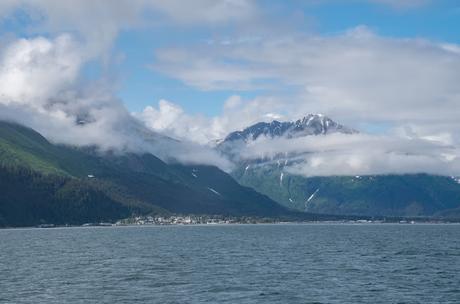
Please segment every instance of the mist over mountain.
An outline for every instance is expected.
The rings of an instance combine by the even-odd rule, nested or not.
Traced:
[[[336,133],[347,134],[354,134],[359,132],[346,127],[321,114],[309,114],[304,117],[295,121],[287,122],[281,122],[276,120],[269,122],[260,122],[248,127],[241,131],[235,131],[226,136],[224,140],[217,142],[217,148],[232,159],[237,162],[244,158],[244,154],[248,147],[264,142],[276,141],[278,139],[283,139],[287,140],[297,138],[303,138],[307,136],[318,135],[327,135]],[[289,154],[292,159],[293,155],[292,151],[281,151],[276,155],[270,155],[268,158],[282,158]],[[265,154],[270,152],[270,148],[261,152],[261,158],[267,158]],[[311,151],[302,151],[306,153]]]
[[[397,216],[431,216],[440,214],[457,216],[460,209],[460,179],[454,176],[428,175],[414,165],[412,174],[408,174],[409,169],[405,167],[399,168],[382,163],[386,168],[374,171],[386,173],[375,175],[372,170],[362,173],[360,166],[369,165],[364,163],[366,153],[380,153],[383,160],[390,158],[395,149],[409,151],[410,146],[388,140],[386,145],[380,147],[357,131],[346,127],[322,115],[310,115],[293,122],[284,122],[258,123],[239,131],[231,133],[216,147],[236,163],[236,168],[230,174],[243,185],[253,188],[289,208],[316,213]],[[354,166],[346,156],[357,151],[361,154]],[[422,143],[418,143],[412,153],[423,153]],[[428,145],[423,149],[435,149]],[[333,145],[328,144],[330,140],[335,141]],[[340,167],[345,167],[345,171],[340,171]],[[322,171],[325,165],[327,172]],[[338,144],[338,139],[344,142]],[[332,167],[326,167],[330,162]],[[434,168],[433,173],[439,172]]]
[[[2,187],[0,194],[0,226],[26,226],[42,224],[81,224],[87,222],[112,221],[134,215],[203,214],[210,214],[242,216],[300,217],[295,213],[251,189],[240,185],[230,176],[215,166],[201,165],[186,165],[176,162],[166,163],[150,153],[136,153],[113,151],[102,152],[90,147],[83,148],[53,144],[34,130],[14,123],[0,121],[0,183]],[[315,218],[314,214],[306,217]]]
[[[309,114],[303,118],[289,122],[273,121],[269,123],[259,122],[240,131],[231,132],[223,141],[218,142],[217,149],[236,163],[271,162],[278,160],[289,161],[289,166],[285,169],[294,174],[306,176],[353,175],[408,174],[426,173],[439,175],[456,176],[460,169],[460,160],[455,156],[458,152],[455,146],[431,139],[415,138],[393,135],[364,133],[345,126],[323,115],[315,115]]]

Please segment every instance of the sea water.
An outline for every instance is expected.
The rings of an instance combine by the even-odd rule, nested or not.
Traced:
[[[232,225],[105,227],[0,230],[0,303],[460,303],[460,224],[418,224],[412,225],[388,224],[278,224],[274,225]]]

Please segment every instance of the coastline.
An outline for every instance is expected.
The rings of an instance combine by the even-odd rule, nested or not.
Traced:
[[[395,226],[396,225],[401,226],[424,225],[460,225],[460,221],[449,221],[437,220],[435,221],[412,221],[408,222],[388,221],[311,221],[290,221],[268,222],[255,222],[251,223],[243,222],[221,223],[195,223],[185,224],[181,223],[175,224],[138,224],[134,223],[128,224],[104,223],[100,223],[77,225],[46,225],[46,227],[40,226],[3,227],[0,227],[0,230],[16,230],[27,229],[48,230],[72,228],[130,228],[153,227],[200,227],[233,226],[250,226],[273,225],[346,225],[359,226],[380,225],[384,226],[389,225]]]

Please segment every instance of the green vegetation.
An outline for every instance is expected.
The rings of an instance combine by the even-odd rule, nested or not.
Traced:
[[[47,175],[22,167],[9,167],[1,166],[0,171],[0,226],[27,226],[50,223],[57,224],[77,224],[87,222],[111,221],[121,217],[128,216],[134,211],[114,200],[84,181],[59,175]]]
[[[249,169],[241,168],[232,173],[242,186],[229,175],[213,166],[189,166],[178,164],[167,164],[151,154],[118,154],[109,152],[101,153],[90,147],[84,149],[52,144],[35,131],[13,123],[0,122],[0,226],[27,226],[43,224],[79,224],[90,222],[112,221],[135,215],[157,215],[188,214],[236,216],[281,217],[301,219],[333,219],[310,214],[316,213],[340,215],[397,216],[429,216],[458,217],[460,213],[460,186],[453,178],[425,175],[342,177],[318,177],[306,178],[289,174],[277,166],[262,166]],[[301,215],[288,209],[310,212]],[[306,203],[309,197],[316,192],[314,196]],[[282,203],[285,207],[280,206],[276,201]]]
[[[126,217],[135,214],[168,214],[172,213],[193,214],[255,215],[262,216],[290,213],[287,210],[267,197],[240,185],[229,175],[215,167],[174,165],[167,164],[150,154],[139,154],[127,153],[121,155],[109,152],[101,153],[94,148],[81,149],[65,146],[52,144],[35,131],[13,123],[0,122],[0,172],[2,176],[0,183],[0,226],[12,226],[35,225],[44,223],[63,224],[79,224],[87,222],[112,220]]]
[[[289,208],[316,213],[343,215],[394,216],[453,216],[460,213],[460,184],[455,180],[449,177],[423,174],[400,175],[360,176],[304,177],[290,174],[276,165],[263,165],[248,169],[241,167],[233,172],[233,176],[242,184],[265,194]],[[281,182],[281,173],[284,174]]]

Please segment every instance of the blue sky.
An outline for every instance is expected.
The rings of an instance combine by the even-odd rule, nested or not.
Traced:
[[[408,7],[396,7],[380,3],[344,1],[331,1],[324,3],[308,3],[304,1],[269,2],[265,0],[263,9],[268,22],[279,23],[287,18],[296,20],[292,26],[292,30],[323,35],[336,35],[351,28],[364,24],[381,36],[408,38],[419,38],[456,43],[460,43],[460,4],[456,1],[442,0]],[[158,28],[147,28],[124,31],[118,37],[115,44],[115,51],[124,55],[124,59],[118,68],[121,80],[118,95],[132,111],[140,111],[146,106],[163,99],[170,100],[182,106],[189,113],[203,113],[210,116],[220,113],[224,101],[230,96],[236,94],[248,99],[266,93],[259,90],[254,91],[240,90],[201,90],[191,87],[172,77],[167,76],[151,68],[154,61],[154,53],[156,49],[165,47],[195,45],[205,44],[207,40],[234,34],[231,28],[212,29],[200,26],[187,29],[175,26],[166,26]]]

